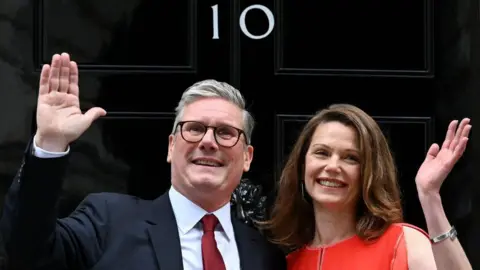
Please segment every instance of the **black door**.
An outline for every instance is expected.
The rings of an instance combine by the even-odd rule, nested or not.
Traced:
[[[39,72],[41,65],[49,62],[54,53],[68,52],[80,67],[81,104],[85,108],[100,106],[107,110],[108,116],[99,120],[74,144],[59,215],[67,215],[87,193],[105,191],[122,192],[152,200],[170,186],[169,165],[166,160],[168,138],[173,122],[173,110],[183,90],[197,81],[210,78],[228,82],[241,89],[257,122],[253,137],[255,155],[252,170],[245,176],[271,191],[283,162],[301,127],[314,112],[332,103],[351,103],[360,107],[376,118],[388,137],[398,165],[407,221],[424,227],[424,220],[416,194],[414,176],[430,144],[442,140],[449,121],[454,117],[472,117],[475,110],[468,102],[479,95],[466,91],[457,96],[459,89],[470,89],[468,71],[474,65],[462,62],[463,47],[456,47],[451,43],[463,39],[454,35],[456,1],[451,0],[435,9],[431,0],[355,1],[337,0],[315,1],[272,0],[266,1],[220,1],[216,0],[166,1],[145,0],[129,1],[65,1],[55,0],[21,1],[7,0],[8,4],[0,10],[0,41],[1,90],[0,174],[4,194],[19,166],[25,145],[34,130],[34,115]],[[479,185],[471,183],[474,156],[469,149],[444,189],[444,202],[451,219],[461,231],[460,238],[465,244],[473,236],[472,201]],[[434,9],[445,15],[442,20],[434,20]]]

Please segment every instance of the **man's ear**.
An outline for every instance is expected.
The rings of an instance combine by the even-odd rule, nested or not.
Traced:
[[[174,146],[175,136],[171,134],[170,136],[169,134],[169,142],[168,147],[167,162],[169,163],[171,162],[173,150]]]
[[[249,171],[250,165],[253,159],[253,154],[254,150],[253,146],[249,145],[248,145],[246,150],[244,152],[244,171],[247,172]]]

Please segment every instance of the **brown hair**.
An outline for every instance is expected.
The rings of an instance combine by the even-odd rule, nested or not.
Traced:
[[[305,157],[315,130],[322,123],[336,121],[352,127],[356,130],[361,158],[361,197],[357,205],[356,228],[357,235],[367,241],[376,239],[385,231],[390,224],[403,221],[400,197],[395,165],[387,141],[378,125],[370,116],[360,109],[352,105],[344,104],[335,104],[319,112],[306,124],[289,156],[288,160],[282,172],[278,188],[278,193],[273,208],[271,219],[264,223],[265,227],[271,234],[271,240],[275,243],[290,248],[297,248],[310,243],[313,239],[315,231],[315,221],[311,199],[303,188]]]

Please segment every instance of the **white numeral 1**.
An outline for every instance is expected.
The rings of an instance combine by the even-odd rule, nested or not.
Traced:
[[[213,11],[213,35],[212,39],[219,39],[218,15],[218,4],[215,5],[211,7]]]

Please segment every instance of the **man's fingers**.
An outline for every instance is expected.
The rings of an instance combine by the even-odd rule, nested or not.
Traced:
[[[86,121],[88,126],[90,126],[92,122],[99,118],[99,117],[104,116],[106,115],[106,111],[103,109],[99,107],[95,107],[90,109],[84,114],[84,121]]]
[[[50,67],[48,64],[44,64],[46,65],[43,65],[40,77],[39,88],[39,95],[44,95],[49,93],[49,83],[50,71]]]
[[[59,82],[61,63],[60,55],[56,54],[52,57],[52,60],[49,81],[49,91],[58,91],[59,87]]]
[[[70,83],[68,91],[71,94],[78,96],[79,94],[79,85],[78,87],[79,77],[78,67],[75,61],[70,61],[69,65],[70,69],[69,74],[69,81]]]
[[[68,54],[66,53],[62,53],[61,58],[61,63],[59,80],[60,84],[59,88],[59,92],[64,92],[64,93],[68,92],[68,91],[70,84],[70,74],[69,76],[70,70],[70,58]]]

